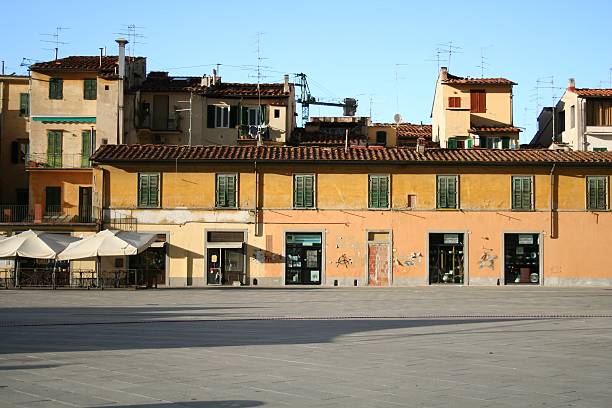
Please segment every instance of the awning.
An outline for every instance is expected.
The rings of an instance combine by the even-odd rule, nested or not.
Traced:
[[[28,230],[0,241],[0,258],[10,258],[21,257],[43,259],[53,259],[59,253],[66,249],[70,244],[78,241],[78,238],[67,235],[47,233],[38,231]]]
[[[114,256],[135,255],[149,248],[157,238],[157,234],[109,230],[107,229],[85,238],[68,246],[65,250],[58,255],[58,260],[65,260],[94,258],[104,256]]]
[[[38,122],[59,123],[96,123],[96,117],[73,117],[63,116],[59,117],[51,116],[32,116],[31,119]]]

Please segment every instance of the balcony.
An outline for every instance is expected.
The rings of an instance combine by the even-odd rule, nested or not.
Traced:
[[[147,115],[143,117],[137,117],[136,124],[136,128],[139,130],[147,130],[155,132],[181,132],[180,123],[180,117],[170,117],[162,118],[152,118],[151,115]]]
[[[58,153],[29,153],[26,157],[26,168],[33,169],[68,169],[91,168],[90,155]]]
[[[261,140],[270,140],[270,134],[269,127],[264,127],[260,128],[255,125],[240,125],[239,130],[239,140],[258,140],[258,132],[261,132]]]
[[[94,207],[89,207],[81,208],[73,206],[49,205],[44,207],[42,204],[26,205],[0,204],[0,224],[92,224],[98,221],[100,212],[98,208]]]

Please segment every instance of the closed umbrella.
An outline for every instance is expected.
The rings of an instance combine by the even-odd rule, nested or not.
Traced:
[[[58,256],[58,260],[67,260],[93,258],[97,258],[97,270],[96,277],[99,287],[100,257],[105,256],[116,256],[135,255],[147,249],[156,239],[156,234],[121,231],[107,229],[85,238],[80,241],[72,243],[63,251]]]
[[[71,244],[76,242],[80,239],[66,235],[49,233],[38,231],[28,230],[4,239],[0,243],[0,258],[15,258],[15,285],[18,285],[18,271],[17,266],[19,257],[42,259],[52,259],[56,258],[57,254],[65,250]]]

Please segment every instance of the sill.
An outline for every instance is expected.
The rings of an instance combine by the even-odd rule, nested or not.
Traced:
[[[457,208],[436,208],[436,211],[458,211],[461,209]]]
[[[238,207],[219,207],[217,206],[213,208],[216,210],[237,210],[240,208]]]
[[[161,209],[161,206],[138,206],[137,209]]]
[[[383,207],[379,208],[369,207],[368,210],[371,211],[387,211],[392,209],[389,207]]]
[[[511,211],[514,212],[534,212],[536,211],[532,208],[528,209],[518,209],[512,208]]]
[[[292,210],[317,210],[317,208],[315,207],[293,207]]]

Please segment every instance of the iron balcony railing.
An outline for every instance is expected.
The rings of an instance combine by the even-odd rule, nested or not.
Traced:
[[[91,168],[90,155],[59,153],[29,153],[26,158],[26,166],[29,168],[48,168],[52,169],[63,168]]]
[[[95,207],[61,206],[63,205],[48,205],[36,204],[31,206],[27,205],[0,204],[0,223],[11,224],[55,224],[78,223],[96,223],[100,218],[100,210]]]

